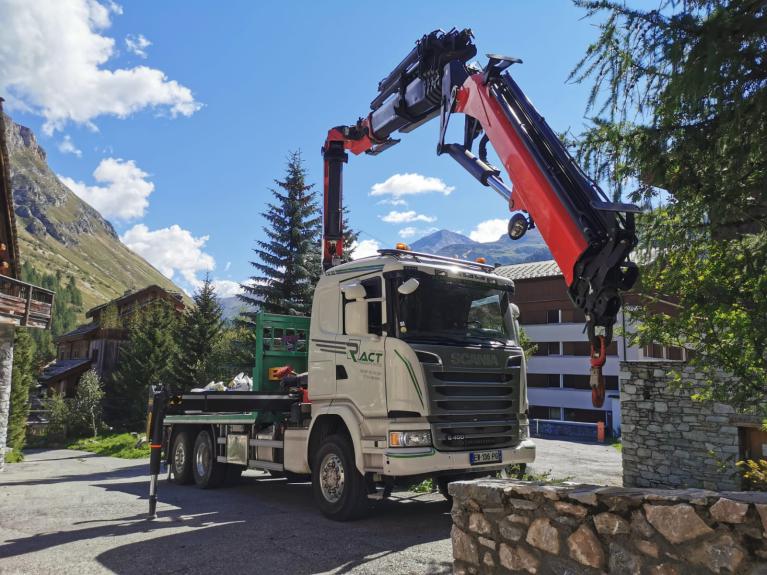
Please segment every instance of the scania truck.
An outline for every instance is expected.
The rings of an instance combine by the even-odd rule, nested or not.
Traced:
[[[387,496],[395,485],[432,477],[445,495],[448,481],[480,474],[493,474],[508,465],[533,462],[536,450],[528,431],[524,354],[520,346],[513,282],[480,263],[393,249],[332,268],[318,281],[310,318],[261,313],[256,324],[257,350],[253,392],[188,393],[168,403],[163,435],[172,477],[178,483],[211,488],[236,480],[245,469],[261,469],[276,474],[310,477],[317,506],[330,518],[342,520],[358,517],[369,508],[370,501]],[[306,377],[285,374],[287,368]]]

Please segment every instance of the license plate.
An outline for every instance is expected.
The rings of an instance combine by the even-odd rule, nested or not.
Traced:
[[[475,465],[491,463],[498,463],[502,462],[502,450],[491,450],[487,451],[469,452],[470,465]]]

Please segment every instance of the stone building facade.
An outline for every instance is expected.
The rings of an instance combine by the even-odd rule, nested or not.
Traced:
[[[683,382],[694,386],[703,383],[704,375],[688,365],[652,362],[622,362],[619,376],[622,408],[623,480],[625,487],[701,488],[723,490],[735,490],[743,487],[735,466],[738,460],[746,458],[761,458],[767,456],[767,434],[760,429],[761,418],[738,415],[731,406],[719,403],[693,400],[690,385],[679,387],[672,385],[671,370],[681,370]]]

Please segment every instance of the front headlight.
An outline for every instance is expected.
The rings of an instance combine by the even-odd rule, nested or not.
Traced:
[[[393,431],[389,433],[389,447],[428,447],[432,445],[432,440],[430,431]]]
[[[519,430],[519,436],[521,442],[530,438],[530,432],[529,423],[525,422],[526,423],[520,423]]]

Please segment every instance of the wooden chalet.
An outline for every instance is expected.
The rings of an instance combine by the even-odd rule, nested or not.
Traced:
[[[73,397],[81,375],[90,369],[94,369],[103,379],[108,378],[118,368],[121,345],[128,339],[127,324],[132,315],[149,305],[158,301],[167,301],[177,313],[183,313],[185,306],[180,294],[168,291],[158,285],[151,285],[138,291],[128,292],[122,296],[87,311],[86,317],[91,318],[91,322],[80,326],[72,331],[57,338],[57,359],[44,370],[38,381],[50,394],[54,392],[62,393],[66,397]],[[115,316],[108,312],[110,325],[102,325],[102,320],[107,319],[105,312],[114,308]],[[116,318],[116,325],[110,322]]]

